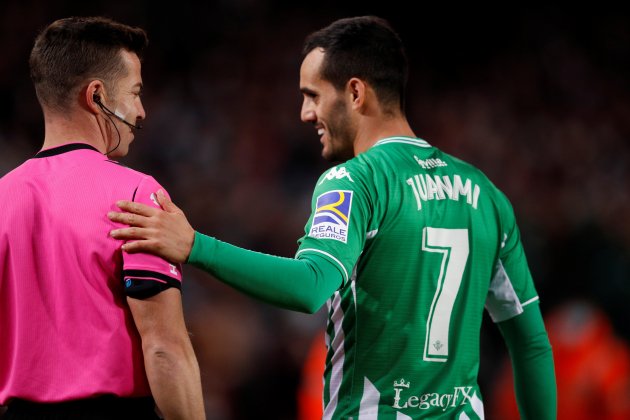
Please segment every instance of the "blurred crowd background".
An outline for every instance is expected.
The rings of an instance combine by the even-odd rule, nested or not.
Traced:
[[[104,15],[147,30],[151,42],[143,64],[145,129],[138,133],[124,164],[153,175],[169,192],[197,230],[250,249],[292,258],[309,214],[310,197],[316,178],[331,165],[322,159],[316,131],[299,120],[301,97],[298,87],[301,43],[307,34],[341,17],[374,13],[388,19],[406,43],[411,67],[406,110],[417,136],[481,168],[512,201],[557,358],[560,406],[580,404],[583,418],[615,418],[612,413],[630,413],[629,401],[630,281],[630,15],[602,7],[525,9],[443,6],[415,4],[413,13],[407,3],[391,1],[381,3],[320,1],[312,4],[274,0],[222,0],[196,3],[183,1],[161,5],[150,1],[1,0],[0,5],[0,176],[38,152],[43,140],[43,120],[28,74],[28,55],[37,32],[52,20],[73,15]],[[187,320],[201,367],[209,419],[296,419],[303,367],[314,339],[320,346],[325,314],[306,315],[274,308],[233,291],[195,268],[186,267],[183,291]],[[484,319],[480,378],[488,419],[511,418],[509,397],[504,391],[509,367],[500,362],[508,356],[496,328]],[[598,417],[586,414],[597,406]]]

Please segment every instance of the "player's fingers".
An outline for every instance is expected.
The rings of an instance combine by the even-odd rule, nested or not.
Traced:
[[[128,242],[122,245],[122,250],[128,253],[136,253],[140,252],[147,253],[152,253],[158,255],[163,255],[160,251],[162,247],[160,245],[158,241],[153,240],[149,239],[140,240]]]
[[[181,211],[166,195],[161,189],[157,193],[157,199],[162,208],[168,212],[181,212]]]
[[[145,230],[141,228],[135,227],[129,227],[127,228],[116,229],[109,232],[111,236],[116,239],[128,240],[135,239],[146,239]]]
[[[122,249],[124,252],[131,253],[143,252],[147,250],[146,243],[149,241],[139,240],[137,241],[129,242],[122,245]]]
[[[127,213],[115,212],[111,211],[113,212],[108,212],[108,218],[113,221],[133,226],[141,227],[145,227],[147,222],[147,217],[137,215],[132,213]]]
[[[157,213],[159,210],[152,207],[141,203],[126,201],[128,200],[121,200],[116,202],[116,205],[121,209],[127,212],[137,214],[143,216],[151,216]]]

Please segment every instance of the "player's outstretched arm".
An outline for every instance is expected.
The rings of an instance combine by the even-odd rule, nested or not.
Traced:
[[[556,419],[557,403],[557,396],[555,372],[552,352],[538,303],[533,303],[526,306],[523,313],[515,317],[497,324],[508,348],[514,374],[514,383],[518,407],[522,419],[550,420]]]
[[[109,234],[116,239],[134,240],[123,245],[123,250],[129,253],[144,252],[152,253],[174,263],[185,263],[191,251],[194,239],[194,231],[182,210],[177,207],[162,191],[157,191],[157,200],[164,210],[155,208],[139,203],[122,200],[115,204],[124,212],[109,212],[108,217],[113,221],[129,225],[130,227],[112,230]]]
[[[338,265],[321,255],[305,253],[296,259],[270,255],[241,248],[196,232],[194,244],[188,263],[207,272],[223,282],[253,297],[282,308],[308,313],[315,313],[335,291],[343,284],[344,278]]]
[[[175,263],[188,262],[209,273],[225,283],[249,295],[279,307],[309,313],[317,311],[342,283],[344,279],[338,267],[327,259],[312,255],[306,255],[298,259],[285,258],[256,252],[234,246],[195,232],[188,222],[183,212],[178,208],[162,193],[158,192],[158,201],[164,210],[129,201],[120,201],[116,203],[125,212],[109,212],[108,217],[113,221],[130,225],[130,227],[110,231],[114,238],[134,241],[124,244],[123,249],[127,252],[149,252]]]

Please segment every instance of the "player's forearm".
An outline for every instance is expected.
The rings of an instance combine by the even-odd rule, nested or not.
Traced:
[[[152,394],[158,407],[165,419],[205,419],[199,367],[191,345],[186,337],[185,341],[176,345],[164,346],[158,344],[148,345],[145,349],[145,367]]]
[[[522,419],[555,419],[557,414],[557,396],[554,364],[552,350],[537,303],[527,306],[524,313],[498,325],[508,347],[513,367],[516,396],[519,409]]]
[[[315,313],[341,284],[343,278],[338,269],[324,258],[313,256],[300,260],[274,256],[243,249],[196,232],[194,245],[188,260],[189,263],[208,272],[227,284],[249,295],[279,307],[309,313]]]

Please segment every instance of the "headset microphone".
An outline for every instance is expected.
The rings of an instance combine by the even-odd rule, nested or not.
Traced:
[[[95,94],[94,93],[93,98],[94,102],[101,107],[102,110],[110,115],[114,116],[114,117],[128,126],[133,129],[141,129],[144,127],[140,124],[133,124],[125,120],[124,115],[117,110],[113,112],[102,103],[99,95]]]

